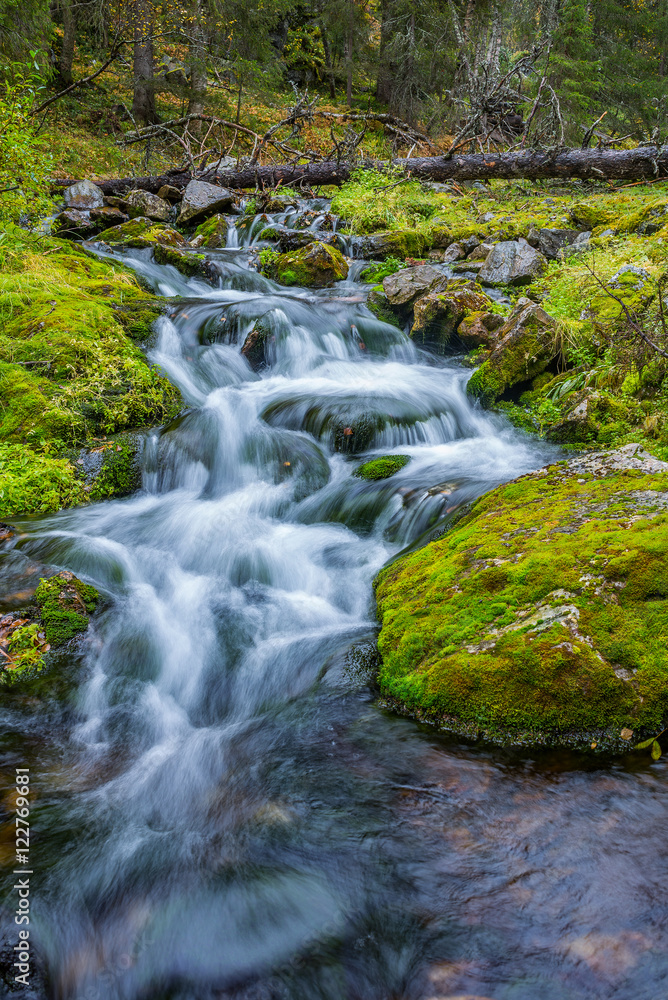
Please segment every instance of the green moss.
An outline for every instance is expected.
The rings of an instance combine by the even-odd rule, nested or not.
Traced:
[[[0,517],[8,518],[29,513],[51,513],[61,508],[83,502],[87,497],[83,484],[77,477],[74,467],[67,460],[36,453],[24,445],[0,443]]]
[[[141,472],[138,462],[139,435],[117,435],[101,447],[102,465],[92,484],[88,495],[90,500],[95,502],[115,497],[124,497],[134,492],[141,487]]]
[[[216,249],[226,246],[227,238],[228,223],[225,217],[219,214],[215,214],[199,225],[195,231],[191,240],[191,243],[199,247],[204,247],[207,249]]]
[[[265,264],[265,269],[283,285],[297,285],[305,287],[324,287],[346,278],[348,273],[348,265],[344,256],[338,249],[318,242],[313,242],[301,249],[293,252],[278,255]]]
[[[486,494],[446,536],[396,562],[380,574],[377,583],[378,612],[382,623],[379,645],[383,663],[380,673],[381,692],[408,710],[447,724],[469,723],[477,731],[522,734],[605,731],[613,735],[625,727],[639,731],[660,729],[668,709],[668,576],[668,475],[629,470],[594,479],[555,465],[546,473],[534,474]]]
[[[106,229],[102,235],[104,242],[113,245],[120,245],[133,248],[143,248],[152,247],[158,244],[175,247],[182,246],[185,242],[184,237],[178,232],[166,224],[154,222],[144,217],[139,217],[122,224]]]
[[[404,455],[391,455],[375,458],[361,465],[354,471],[353,476],[367,480],[379,480],[391,477],[407,465],[410,460],[410,456]]]
[[[380,284],[371,289],[366,302],[367,307],[377,318],[383,322],[393,325],[400,329],[404,329],[397,314],[393,311],[385,294],[382,284]]]
[[[87,628],[90,615],[94,610],[99,600],[99,594],[95,588],[82,582],[69,573],[62,573],[49,578],[42,578],[35,594],[35,601],[39,608],[47,641],[54,646],[62,644]]]
[[[156,244],[154,248],[154,258],[157,263],[175,267],[178,271],[188,277],[206,274],[206,263],[207,259],[205,255],[160,244]]]
[[[8,443],[27,445],[32,452],[56,456],[97,436],[162,422],[176,415],[180,408],[179,392],[157,371],[148,365],[139,347],[127,335],[146,341],[155,318],[163,311],[162,302],[141,289],[130,272],[83,252],[75,246],[49,238],[17,234],[5,258],[0,283],[0,438]],[[24,512],[32,509],[29,497],[20,507]]]

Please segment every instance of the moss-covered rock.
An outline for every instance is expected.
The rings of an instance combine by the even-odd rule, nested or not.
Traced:
[[[100,599],[96,589],[80,580],[67,570],[41,580],[34,594],[34,604],[18,612],[5,615],[0,621],[0,649],[3,654],[0,658],[0,687],[22,687],[48,668],[53,652],[87,629],[91,615]]]
[[[371,236],[364,237],[359,240],[359,248],[360,256],[371,259],[382,259],[392,256],[404,259],[409,258],[421,258],[429,249],[431,245],[431,240],[426,234],[410,230],[397,230],[376,233]]]
[[[380,320],[402,329],[402,324],[397,314],[392,308],[386,295],[382,284],[373,287],[369,293],[366,304],[369,310]]]
[[[593,231],[596,227],[603,226],[609,226],[616,221],[615,215],[610,209],[599,202],[587,201],[578,201],[570,209],[570,218],[583,230]]]
[[[382,693],[399,708],[456,730],[518,740],[541,738],[590,740],[593,732],[615,740],[626,727],[640,736],[664,728],[668,704],[668,464],[655,461],[632,446],[607,455],[588,456],[551,466],[488,493],[442,538],[392,564],[378,576],[376,591],[381,628],[378,645],[383,660],[379,678]]]
[[[146,217],[138,217],[120,225],[105,229],[103,236],[104,242],[109,244],[132,248],[149,248],[159,244],[175,247],[179,247],[185,245],[185,239],[178,231],[162,223],[157,223]]]
[[[173,266],[181,273],[187,277],[199,276],[204,277],[210,277],[211,273],[208,264],[206,255],[194,252],[190,250],[172,247],[157,243],[154,248],[154,258],[157,263]]]
[[[473,374],[467,385],[467,394],[481,401],[483,405],[489,406],[515,386],[528,381],[545,370],[557,353],[554,321],[541,307],[527,299],[521,299],[498,333],[497,343],[491,354]]]
[[[597,323],[608,324],[627,319],[622,302],[632,315],[641,313],[656,295],[656,285],[649,273],[643,268],[629,264],[622,267],[605,286],[613,293],[609,294],[602,288],[592,297],[589,308],[590,315]]]
[[[390,477],[403,468],[410,462],[410,456],[404,455],[389,455],[379,457],[364,463],[355,470],[353,475],[359,478],[371,481],[382,480]]]
[[[96,502],[108,499],[130,495],[141,487],[141,471],[139,460],[143,437],[140,433],[129,433],[114,436],[83,452],[77,462],[80,466],[85,478],[85,489],[89,500]]]
[[[426,342],[430,342],[442,347],[449,346],[461,322],[467,314],[475,312],[485,312],[492,303],[477,283],[460,279],[446,282],[443,290],[431,291],[417,300],[414,307],[414,320],[410,337]]]
[[[190,242],[191,246],[199,248],[200,247],[207,249],[218,249],[226,246],[227,241],[228,223],[226,217],[220,214],[215,214],[209,218],[197,227]]]
[[[312,242],[302,249],[294,252],[278,255],[272,262],[271,268],[273,276],[282,284],[309,287],[327,287],[346,278],[348,273],[348,264],[342,253],[337,249],[319,242]]]

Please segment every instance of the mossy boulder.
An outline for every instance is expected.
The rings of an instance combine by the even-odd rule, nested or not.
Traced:
[[[208,278],[212,276],[206,255],[195,252],[191,250],[172,247],[157,243],[154,248],[154,258],[157,263],[175,267],[179,272],[187,277],[199,276]]]
[[[641,235],[650,236],[659,233],[668,222],[668,199],[663,198],[641,208],[627,217],[617,226],[618,231],[625,233],[635,232]]]
[[[49,653],[63,646],[88,628],[90,617],[99,601],[100,596],[96,589],[80,580],[68,571],[62,571],[56,575],[41,579],[33,598],[34,604],[17,612],[8,614],[0,619],[0,649],[3,653],[0,664],[0,687],[20,687],[32,680],[49,666]]]
[[[411,230],[391,230],[377,233],[360,238],[357,242],[360,256],[371,259],[384,259],[391,256],[403,259],[410,258],[420,258],[427,252],[431,245],[431,239],[424,234]]]
[[[504,324],[504,317],[496,313],[486,311],[482,310],[471,312],[464,316],[456,330],[457,337],[468,349],[473,350],[480,348],[489,349],[495,347],[499,339],[499,332]]]
[[[414,320],[410,335],[414,340],[419,339],[423,342],[430,342],[442,347],[449,346],[461,322],[467,314],[475,312],[485,312],[492,303],[477,283],[460,279],[446,282],[443,290],[434,290],[419,298],[414,307]]]
[[[569,214],[574,223],[581,228],[579,229],[593,231],[596,227],[603,226],[610,226],[616,222],[616,216],[610,209],[599,203],[584,201],[580,201],[571,206]]]
[[[214,214],[209,218],[198,226],[194,233],[190,243],[191,247],[210,249],[215,249],[224,248],[227,243],[228,221],[225,216],[218,214]]]
[[[145,217],[138,217],[120,225],[104,230],[104,242],[109,244],[132,248],[149,248],[159,244],[175,247],[179,247],[185,244],[185,238],[174,229],[164,224],[155,222]]]
[[[491,405],[512,388],[530,380],[545,370],[557,353],[557,343],[554,320],[541,307],[523,297],[498,332],[497,343],[491,354],[473,374],[467,385],[468,394],[486,406]]]
[[[0,337],[0,509],[5,517],[31,513],[43,513],[86,501],[87,495],[72,452],[113,434],[162,423],[177,415],[182,405],[178,390],[148,364],[137,342],[149,341],[153,323],[163,310],[163,302],[142,290],[129,270],[99,259],[78,246],[28,234],[18,234],[11,246],[0,282],[3,321]]]
[[[382,659],[379,677],[381,692],[392,706],[456,731],[515,741],[538,740],[623,743],[622,729],[640,738],[665,727],[668,708],[668,464],[654,460],[633,445],[608,454],[586,456],[553,465],[485,494],[445,536],[389,565],[377,578],[376,591],[381,629],[378,644]]]
[[[75,463],[84,479],[87,498],[94,502],[126,496],[138,490],[141,486],[141,470],[139,458],[143,442],[143,433],[127,433],[112,436],[89,449],[82,450]]]
[[[562,417],[549,427],[545,436],[557,443],[606,445],[624,438],[630,429],[630,425],[639,423],[643,415],[638,402],[631,398],[622,398],[602,389],[597,390],[586,388],[581,391],[565,396],[562,407]]]
[[[595,321],[602,324],[613,323],[626,320],[626,314],[622,302],[632,315],[641,313],[653,299],[656,293],[656,285],[648,271],[638,266],[629,264],[622,267],[607,284],[612,295],[607,294],[605,290],[599,289],[590,302],[589,313]]]
[[[406,466],[410,461],[410,456],[404,455],[389,455],[387,456],[381,456],[364,463],[355,470],[353,474],[355,477],[370,481],[375,481],[389,478]]]
[[[312,242],[298,251],[278,255],[272,262],[272,274],[281,284],[308,287],[329,287],[338,281],[345,280],[348,274],[348,264],[342,253],[337,249],[319,242]]]

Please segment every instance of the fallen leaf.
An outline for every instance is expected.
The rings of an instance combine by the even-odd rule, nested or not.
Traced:
[[[629,741],[633,735],[633,731],[627,728],[623,728],[620,735],[623,740]]]

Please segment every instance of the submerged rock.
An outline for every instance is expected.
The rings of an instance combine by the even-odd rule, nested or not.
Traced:
[[[230,190],[203,181],[191,180],[187,186],[183,195],[178,221],[179,225],[192,225],[213,214],[223,212],[234,204],[234,195]]]
[[[406,466],[410,461],[410,456],[404,455],[389,455],[387,456],[381,456],[364,463],[355,470],[353,474],[355,477],[370,481],[375,481],[389,478]]]
[[[533,738],[590,742],[593,732],[621,742],[622,729],[641,737],[661,729],[668,706],[668,504],[668,466],[631,445],[608,454],[588,455],[547,467],[488,493],[443,537],[393,563],[378,575],[376,593],[381,629],[378,644],[382,659],[379,677],[382,694],[397,708],[454,730],[519,741]]]
[[[545,370],[557,353],[557,345],[554,320],[538,305],[523,297],[498,332],[496,345],[490,355],[473,374],[467,385],[468,394],[478,399],[485,405],[490,405],[501,397],[510,388],[528,381]]]

